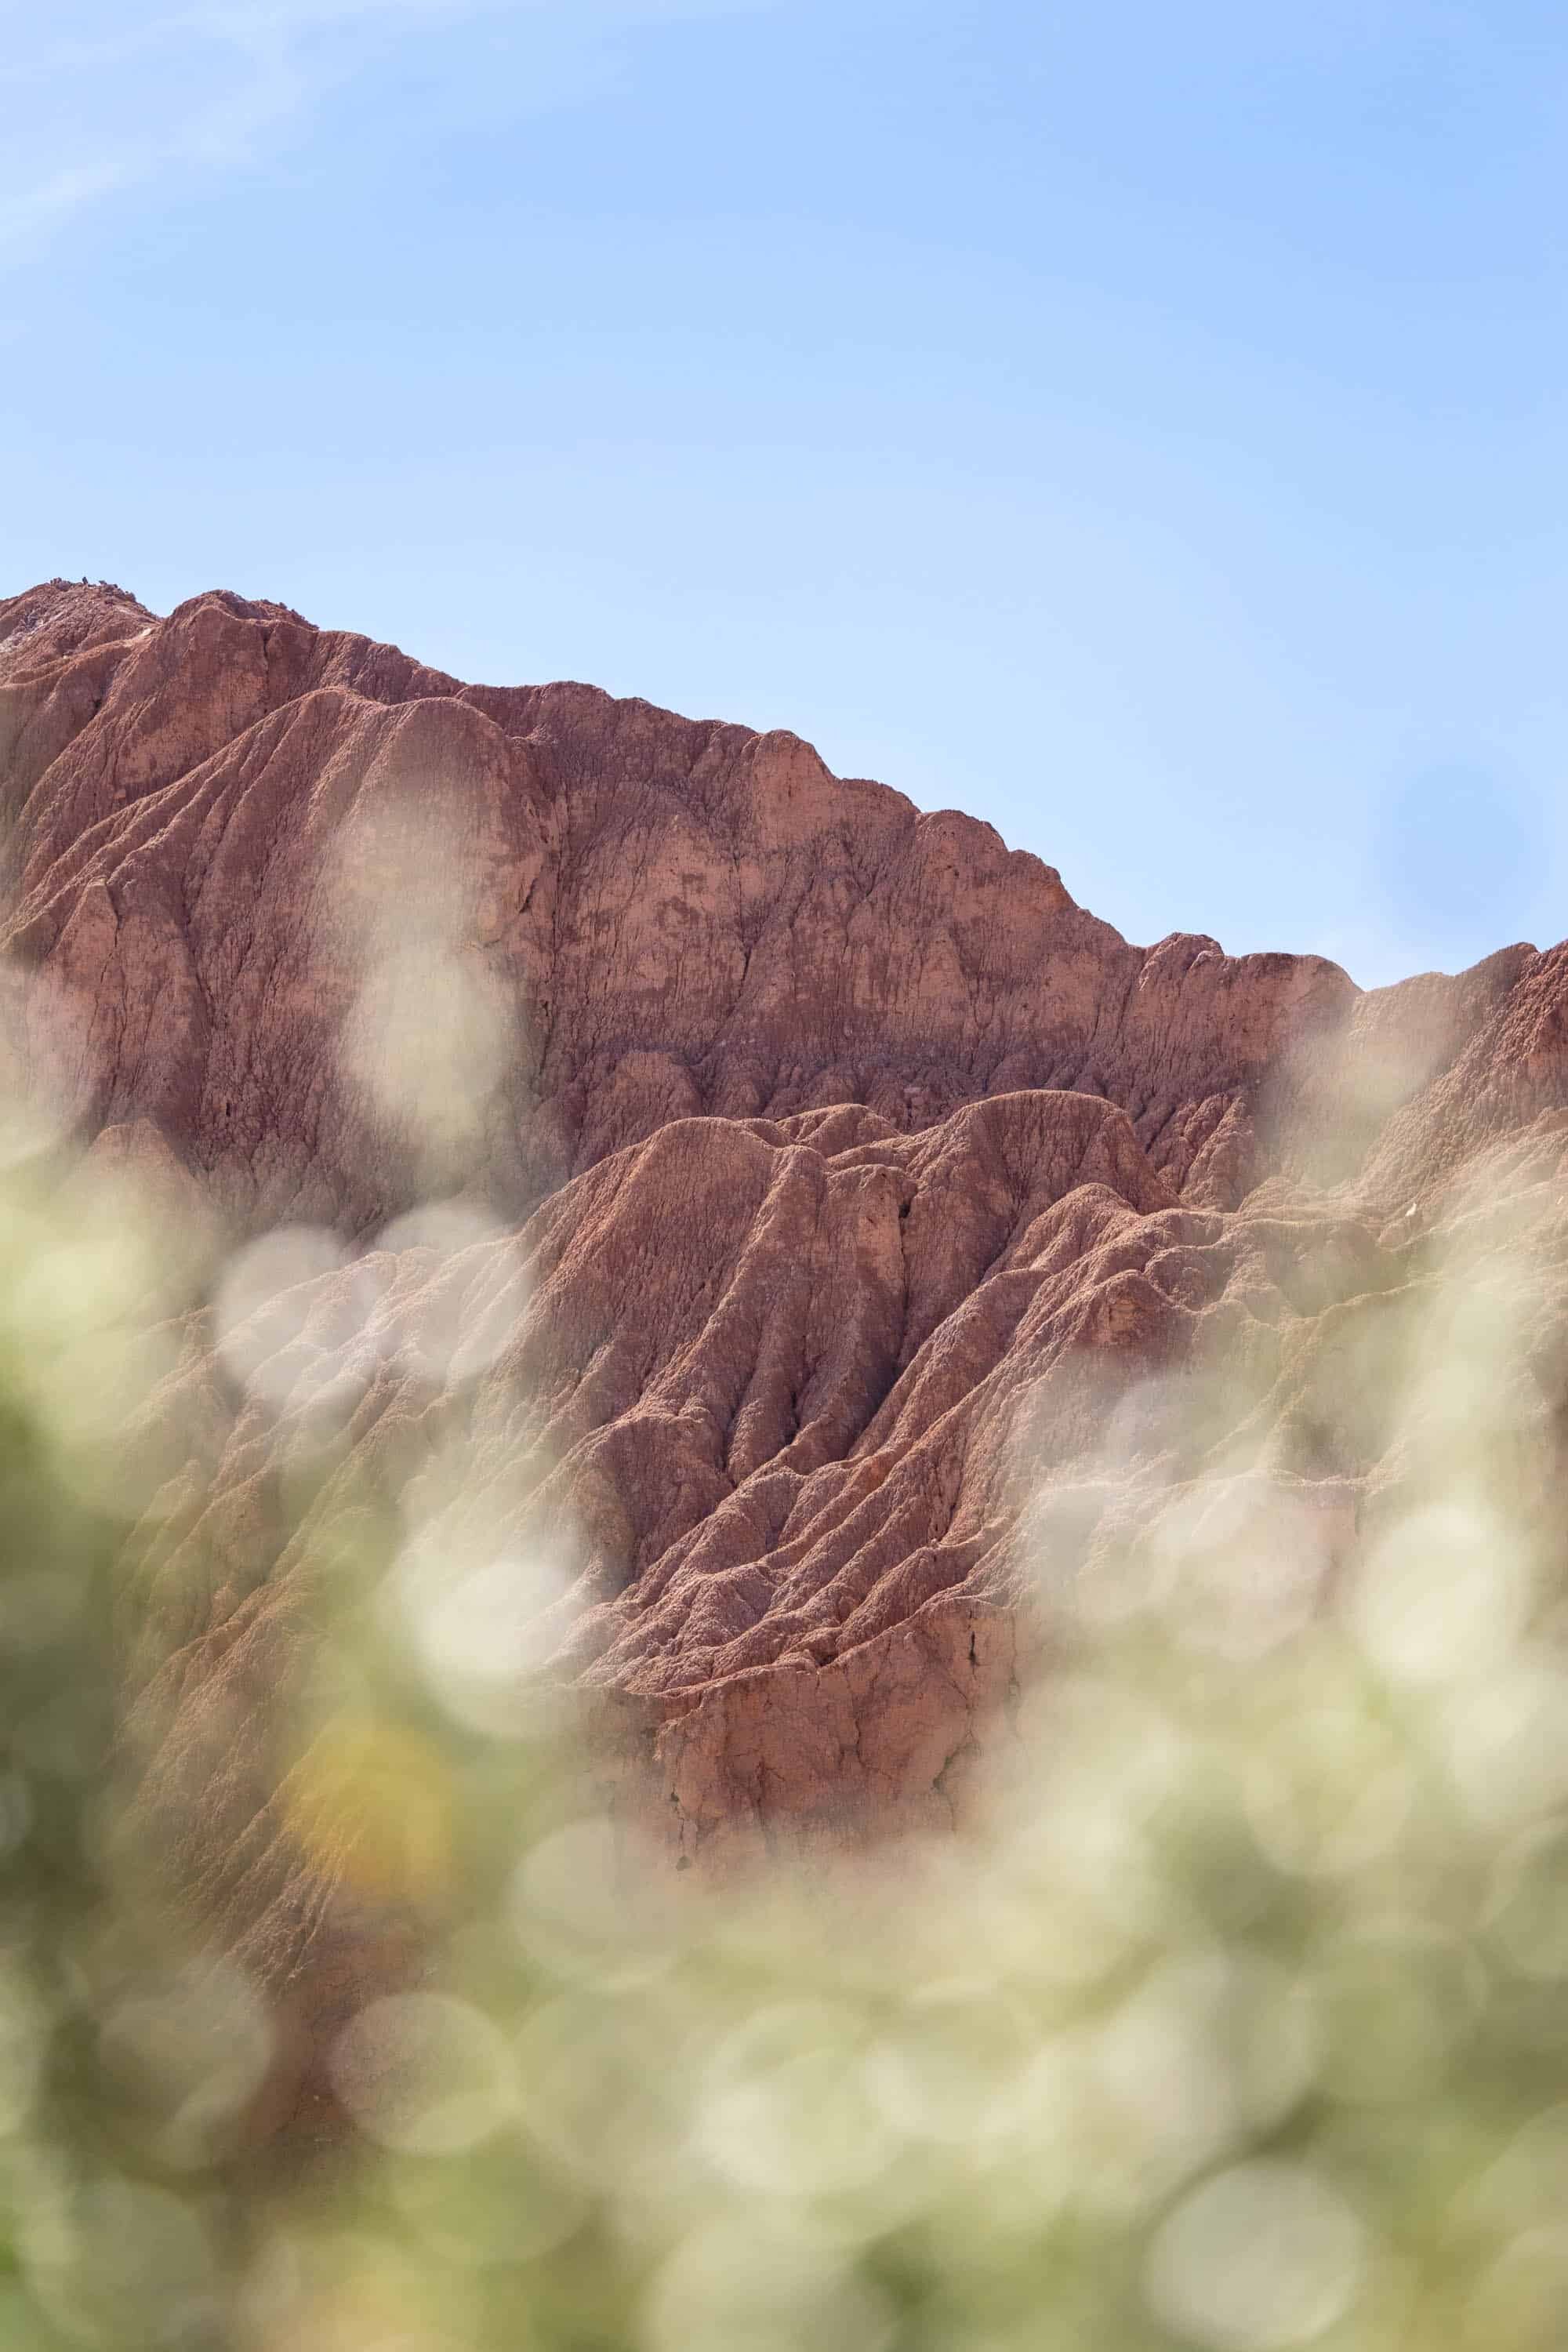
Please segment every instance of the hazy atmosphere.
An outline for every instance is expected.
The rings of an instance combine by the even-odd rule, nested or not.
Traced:
[[[873,0],[247,0],[163,9],[68,0],[3,9],[0,287],[5,571],[11,587],[58,572],[118,581],[158,611],[218,585],[379,635],[468,678],[572,678],[812,740],[829,765],[989,819],[1135,940],[1208,929],[1228,948],[1325,951],[1364,984],[1560,935],[1563,882],[1564,217],[1568,30],[1551,2],[1056,6]]]

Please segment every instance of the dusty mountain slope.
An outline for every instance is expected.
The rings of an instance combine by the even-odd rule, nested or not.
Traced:
[[[1055,872],[961,814],[922,815],[884,786],[836,781],[795,737],[688,721],[576,685],[506,690],[467,688],[364,640],[315,630],[280,608],[207,595],[158,623],[118,592],[54,584],[0,606],[5,772],[15,872],[9,945],[55,981],[73,1050],[69,1075],[96,1124],[151,1118],[239,1215],[264,1222],[289,1213],[371,1224],[417,1189],[339,1061],[340,1031],[363,980],[366,929],[410,919],[432,861],[397,838],[408,816],[437,845],[457,959],[474,986],[504,1007],[510,1034],[487,1124],[488,1177],[512,1204],[679,1117],[773,1118],[859,1101],[902,1130],[931,1125],[965,1101],[1041,1087],[1089,1092],[1122,1107],[1152,1163],[1194,1201],[1227,1207],[1251,1173],[1251,1123],[1260,1089],[1296,1040],[1348,1015],[1356,993],[1338,969],[1316,958],[1224,958],[1214,940],[1179,936],[1142,952],[1075,906]]]
[[[1365,993],[1320,958],[1226,956],[1196,936],[1140,950],[1075,905],[1055,872],[961,814],[923,814],[882,785],[835,780],[796,738],[686,720],[580,686],[478,689],[272,605],[210,594],[159,622],[120,591],[53,582],[0,606],[0,756],[12,856],[6,939],[28,1060],[101,1159],[142,1169],[184,1213],[205,1200],[237,1235],[301,1219],[333,1229],[210,1317],[194,1316],[158,1413],[181,1446],[149,1514],[140,1587],[159,1663],[145,1696],[153,1792],[213,1906],[271,1976],[362,1970],[373,1901],[300,1848],[272,1788],[266,1706],[300,1649],[306,1538],[361,1506],[368,1475],[445,1559],[479,1562],[487,1641],[460,1670],[488,1706],[509,1705],[544,1657],[605,1696],[609,1776],[683,1855],[744,1846],[781,1822],[949,1821],[1037,1630],[1026,1596],[1110,1578],[1139,1528],[1184,1528],[1173,1557],[1198,1557],[1218,1526],[1256,1561],[1259,1607],[1292,1606],[1337,1573],[1424,1446],[1449,1443],[1441,1397],[1399,1409],[1446,1261],[1510,1271],[1527,1235],[1531,1276],[1488,1407],[1519,1436],[1518,1480],[1549,1492],[1563,1406],[1568,950],[1505,949],[1468,973]],[[436,1008],[401,1094],[352,1041],[375,1007],[424,1002]],[[420,1198],[458,1189],[490,1221],[384,1227]],[[552,1576],[498,1602],[482,1563],[546,1556]],[[303,1536],[279,1499],[303,1459],[313,1496]]]
[[[8,947],[50,980],[57,1058],[91,1125],[151,1118],[236,1215],[258,1223],[303,1213],[364,1229],[423,1189],[341,1054],[341,1034],[384,932],[420,934],[419,899],[438,888],[456,967],[505,1016],[506,1048],[485,1106],[486,1177],[512,1207],[678,1117],[757,1118],[860,1102],[901,1131],[931,1126],[968,1100],[1042,1087],[1094,1094],[1123,1108],[1151,1164],[1193,1205],[1230,1208],[1278,1156],[1258,1121],[1291,1124],[1310,1043],[1337,1037],[1376,1050],[1384,1095],[1355,1142],[1369,1149],[1401,1100],[1455,1073],[1441,1120],[1393,1121],[1393,1180],[1554,1104],[1563,1044],[1554,960],[1511,948],[1455,982],[1435,976],[1363,997],[1338,968],[1317,957],[1226,957],[1212,939],[1180,934],[1142,951],[1075,905],[1054,871],[956,812],[923,815],[886,786],[834,779],[797,738],[688,720],[584,687],[467,688],[395,652],[226,593],[196,598],[160,623],[119,591],[52,583],[0,605],[0,735],[12,867]]]

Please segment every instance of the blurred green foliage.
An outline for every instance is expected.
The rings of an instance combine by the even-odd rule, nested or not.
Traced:
[[[123,1738],[125,1675],[151,1672],[145,1599],[120,1565],[156,1482],[127,1465],[123,1423],[160,1363],[140,1232],[85,1231],[79,1209],[17,1178],[0,1250],[0,2346],[391,2352],[1254,2352],[1308,2343],[1336,2352],[1546,2352],[1563,2340],[1568,2278],[1568,1692],[1554,1527],[1498,1466],[1516,1440],[1493,1375],[1517,1338],[1505,1297],[1457,1273],[1414,1347],[1402,1329],[1398,1394],[1363,1366],[1363,1386],[1405,1437],[1406,1477],[1340,1587],[1309,1594],[1255,1517],[1193,1513],[1052,1593],[1054,1669],[1025,1696],[1010,1755],[972,1830],[941,1843],[802,1853],[749,1878],[681,1874],[595,1805],[572,1718],[547,1694],[504,1725],[454,1703],[449,1675],[474,1588],[426,1533],[415,1575],[394,1521],[366,1507],[358,1549],[317,1559],[318,1623],[292,1725],[289,1832],[305,1862],[376,1901],[421,1895],[428,1940],[408,1981],[351,2014],[323,2056],[339,2110],[330,2131],[260,2134],[257,2105],[282,2058],[271,2000],[188,1906],[134,1802],[140,1756]]]

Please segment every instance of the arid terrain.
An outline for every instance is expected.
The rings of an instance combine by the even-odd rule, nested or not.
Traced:
[[[119,589],[54,581],[0,605],[0,755],[9,851],[5,917],[13,1045],[84,1169],[130,1170],[200,1260],[203,1292],[181,1302],[153,1419],[163,1437],[134,1561],[157,1654],[144,1694],[151,1790],[208,1902],[269,1972],[349,1965],[386,1889],[338,1887],[271,1784],[267,1710],[304,1635],[297,1569],[310,1534],[381,1492],[435,1555],[469,1561],[477,1637],[441,1668],[476,1710],[505,1710],[544,1673],[595,1696],[606,1781],[681,1862],[739,1856],[797,1827],[841,1836],[952,1821],[1065,1595],[1114,1611],[1119,1560],[1158,1521],[1171,1561],[1244,1559],[1257,1612],[1305,1608],[1341,1571],[1421,1452],[1451,1446],[1453,1400],[1419,1383],[1441,1274],[1458,1261],[1510,1288],[1515,1321],[1488,1383],[1518,1493],[1548,1507],[1568,1392],[1568,949],[1507,945],[1469,971],[1366,992],[1319,957],[1229,955],[1205,936],[1133,947],[987,825],[830,772],[796,737],[682,718],[580,685],[473,688],[277,606],[218,592],[157,619]]]

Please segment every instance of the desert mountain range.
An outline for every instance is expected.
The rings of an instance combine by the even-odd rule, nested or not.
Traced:
[[[1567,1395],[1568,947],[1507,946],[1470,971],[1365,992],[1317,956],[1228,956],[1206,936],[1132,946],[986,824],[829,772],[797,737],[682,718],[582,685],[474,688],[275,604],[216,592],[159,618],[114,587],[51,581],[0,604],[0,756],[9,855],[4,914],[14,1049],[91,1163],[132,1170],[171,1214],[221,1234],[240,1271],[188,1311],[158,1412],[181,1441],[162,1473],[135,1569],[165,1635],[149,1785],[238,1941],[275,1975],[321,1949],[321,1899],[271,1801],[258,1720],[300,1636],[279,1476],[314,1446],[314,1522],[330,1519],[370,1465],[439,1485],[415,1441],[462,1447],[461,1490],[440,1497],[442,1537],[478,1557],[551,1557],[528,1626],[472,1669],[493,1705],[542,1662],[608,1710],[607,1777],[680,1861],[747,1852],[788,1826],[949,1822],[1041,1642],[1038,1595],[1109,1589],[1135,1534],[1161,1523],[1174,1559],[1222,1540],[1256,1564],[1258,1608],[1293,1607],[1341,1570],[1455,1407],[1436,1395],[1402,1414],[1444,1265],[1532,1270],[1487,1407],[1517,1435],[1516,1478],[1550,1493]],[[363,1925],[343,1896],[345,1949]]]

